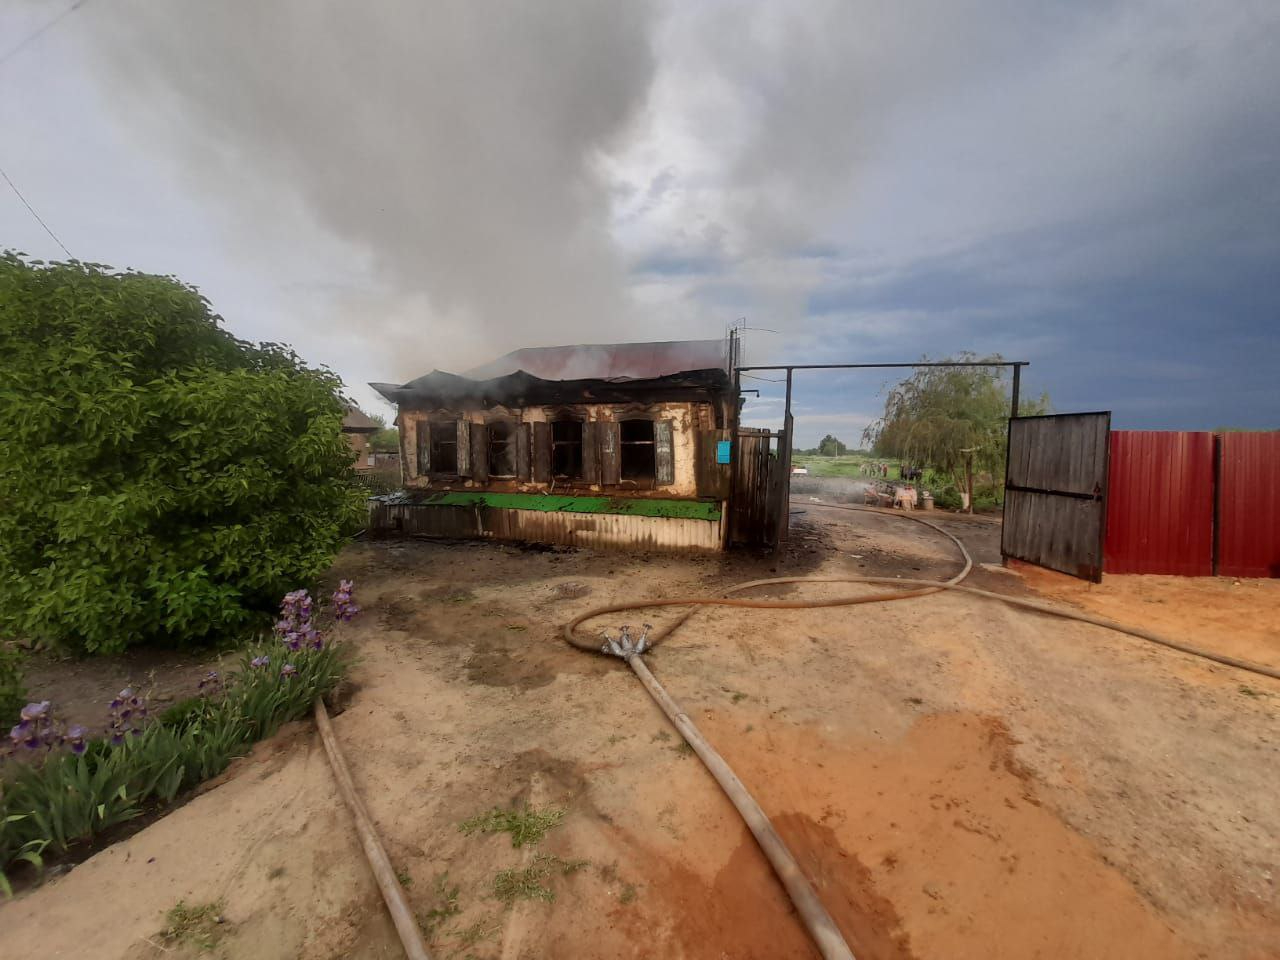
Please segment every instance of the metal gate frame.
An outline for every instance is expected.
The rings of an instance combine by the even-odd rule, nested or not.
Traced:
[[[1007,429],[1005,495],[1002,517],[1001,548],[1002,557],[1018,559],[1094,582],[1101,582],[1103,572],[1110,459],[1110,410],[1010,418]],[[1102,477],[1094,482],[1093,490],[1066,489],[1067,484],[1060,482],[1070,478],[1054,478],[1049,486],[1035,486],[1014,482],[1014,424],[1085,417],[1105,418],[1101,445]],[[1057,567],[1045,561],[1051,559],[1049,553],[1055,546],[1052,529],[1037,539],[1037,550],[1023,549],[1019,555],[1016,544],[1011,544],[1011,535],[1017,535],[1015,514],[1023,497],[1048,497],[1096,503],[1099,515],[1096,547],[1093,553],[1093,561],[1075,562],[1069,570],[1070,560],[1062,559]]]

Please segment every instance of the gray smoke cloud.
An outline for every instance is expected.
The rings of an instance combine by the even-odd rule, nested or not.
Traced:
[[[362,272],[377,278],[377,288],[346,287],[339,277],[310,329],[322,337],[328,324],[353,323],[378,340],[386,375],[412,376],[431,366],[460,368],[515,346],[586,339],[625,318],[624,269],[609,233],[610,194],[599,164],[643,106],[654,69],[649,33],[653,12],[647,3],[604,4],[583,0],[422,3],[400,0],[355,4],[341,0],[284,0],[263,4],[180,2],[116,2],[110,16],[98,17],[89,45],[116,113],[156,147],[179,156],[185,176],[262,236],[260,256],[291,241],[278,221],[312,222],[347,242],[364,260]]]

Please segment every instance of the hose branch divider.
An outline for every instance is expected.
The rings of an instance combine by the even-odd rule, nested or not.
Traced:
[[[827,507],[884,514],[923,523],[952,540],[965,561],[961,571],[945,581],[880,577],[784,577],[756,580],[729,587],[720,597],[681,597],[627,601],[595,607],[573,618],[561,629],[564,640],[579,650],[618,657],[624,660],[716,780],[747,824],[794,904],[825,960],[853,960],[852,952],[797,863],[756,800],[648,668],[640,655],[668,638],[701,606],[726,606],[759,609],[817,609],[901,600],[951,590],[998,601],[1037,613],[1099,626],[1208,660],[1280,680],[1280,670],[1214,652],[1108,619],[959,584],[972,570],[973,560],[961,541],[939,525],[911,514],[848,505],[818,504]],[[606,614],[684,605],[689,608],[656,634],[648,624],[633,642],[626,627],[617,639],[605,635],[603,644],[579,637],[575,631],[583,623]],[[782,585],[850,583],[893,586],[895,591],[809,600],[754,600],[730,596],[748,590]]]

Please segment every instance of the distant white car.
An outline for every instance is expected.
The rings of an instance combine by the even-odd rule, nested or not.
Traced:
[[[791,471],[792,475],[803,475],[807,476],[809,472],[807,468],[803,466],[794,466]]]

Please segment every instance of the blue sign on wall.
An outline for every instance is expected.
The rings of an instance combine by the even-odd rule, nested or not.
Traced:
[[[717,442],[716,459],[717,464],[729,464],[731,461],[731,441],[727,440],[721,440]]]

